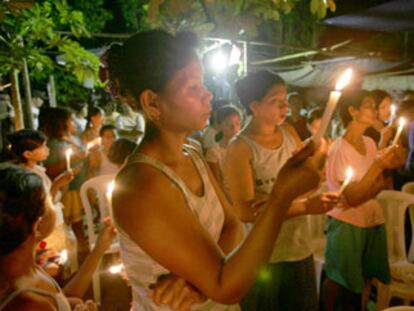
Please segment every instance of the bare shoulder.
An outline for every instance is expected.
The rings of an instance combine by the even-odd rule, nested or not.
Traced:
[[[292,125],[286,122],[285,122],[280,126],[284,129],[293,137],[295,141],[298,148],[301,148],[303,145],[302,141],[299,135],[295,129]]]
[[[244,139],[240,137],[237,137],[231,141],[227,148],[227,153],[226,157],[241,157],[246,158],[244,157],[250,158],[251,156],[251,150],[250,148]]]
[[[28,293],[23,293],[19,295],[14,299],[2,310],[5,311],[57,311],[56,307],[51,301],[51,300],[47,298],[33,293],[27,292]]]

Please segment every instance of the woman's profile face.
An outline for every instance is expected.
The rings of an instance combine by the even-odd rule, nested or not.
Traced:
[[[280,124],[284,122],[287,116],[288,112],[289,104],[287,98],[287,90],[285,84],[276,84],[271,88],[263,98],[259,101],[254,113],[255,117],[260,119],[267,123],[272,124]]]
[[[195,56],[185,67],[177,71],[172,77],[163,91],[159,93],[160,124],[164,127],[176,131],[185,131],[186,133],[203,129],[206,125],[210,117],[211,109],[210,100],[212,99],[212,95],[203,84],[203,69],[198,59]]]
[[[103,122],[103,117],[102,113],[99,112],[93,116],[91,116],[91,123],[92,123],[94,127],[99,128],[102,126]]]
[[[356,111],[355,115],[354,116],[354,121],[361,123],[368,124],[366,125],[371,126],[375,123],[377,116],[375,105],[375,100],[370,96],[366,96],[363,100],[360,106]]]
[[[226,117],[220,125],[220,127],[223,133],[223,136],[227,138],[228,139],[230,139],[240,131],[241,127],[241,119],[238,113],[234,113]]]
[[[383,122],[387,121],[390,117],[391,111],[391,98],[389,97],[385,97],[381,102],[378,107],[378,119]]]

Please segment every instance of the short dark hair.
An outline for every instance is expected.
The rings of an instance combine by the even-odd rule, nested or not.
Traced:
[[[323,114],[323,110],[321,108],[317,107],[309,111],[307,115],[307,121],[310,125],[314,120],[322,118]]]
[[[235,114],[237,114],[240,118],[241,120],[241,114],[240,110],[236,107],[232,105],[226,105],[219,108],[216,113],[216,119],[218,124],[220,124],[229,116]]]
[[[175,72],[185,67],[196,54],[195,49],[197,42],[196,36],[192,33],[187,32],[178,34],[175,36],[163,30],[157,29],[135,34],[126,40],[122,45],[118,44],[112,45],[107,56],[107,62],[110,82],[116,85],[120,95],[130,95],[134,97],[139,107],[139,97],[144,90],[149,89],[155,92],[161,92],[166,86]]]
[[[27,238],[32,232],[32,227],[36,220],[44,214],[45,210],[45,200],[46,196],[41,178],[35,173],[27,169],[9,164],[0,164],[0,256],[5,256],[19,247]]]
[[[49,138],[54,138],[61,139],[65,134],[68,130],[67,122],[72,115],[72,113],[69,109],[62,107],[56,107],[52,108],[48,108],[45,112],[44,116],[41,118],[39,118],[39,126],[42,119],[42,124],[41,128],[48,137]]]
[[[373,98],[375,102],[376,110],[377,108],[378,110],[379,106],[384,99],[388,97],[391,98],[391,97],[386,91],[380,90],[376,89],[378,90],[375,90],[371,91],[371,95]]]
[[[99,132],[99,136],[102,137],[105,131],[109,130],[112,131],[116,131],[116,130],[115,126],[114,126],[110,124],[106,124],[108,125],[103,125],[100,130]]]
[[[46,142],[47,138],[41,131],[39,131],[28,129],[24,129],[10,134],[7,137],[11,145],[10,149],[13,154],[18,161],[25,164],[26,160],[22,154],[26,151],[31,151],[36,149],[42,146]]]
[[[125,161],[126,158],[134,151],[137,146],[137,144],[129,140],[124,138],[119,138],[121,139],[118,139],[113,143],[109,149],[108,153],[108,157],[109,161],[113,163],[118,165],[122,165]]]
[[[245,108],[248,114],[251,114],[250,103],[256,100],[261,100],[268,92],[274,85],[282,84],[285,85],[285,81],[278,75],[266,70],[263,70],[255,72],[249,74],[245,77],[237,81],[235,86],[237,94],[243,107]]]
[[[342,123],[344,127],[347,127],[350,122],[352,121],[352,117],[349,112],[349,107],[353,107],[359,109],[363,102],[364,98],[369,96],[373,97],[370,92],[365,90],[348,90],[343,92],[341,97],[338,102],[339,110],[339,115]]]

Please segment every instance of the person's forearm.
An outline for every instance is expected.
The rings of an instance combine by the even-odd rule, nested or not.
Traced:
[[[219,302],[229,304],[238,302],[247,292],[253,283],[259,271],[268,261],[273,249],[274,243],[276,240],[283,222],[287,208],[291,202],[279,196],[279,199],[270,199],[264,211],[258,218],[255,225],[244,242],[237,251],[224,262],[208,288],[201,289],[205,295]]]
[[[105,252],[95,247],[87,257],[76,274],[66,285],[63,289],[66,296],[82,298],[91,283],[92,278],[95,271],[98,265],[100,260],[104,253]]]
[[[306,214],[306,199],[304,198],[302,199],[295,200],[289,208],[286,214],[285,218],[287,219],[302,215]]]
[[[358,182],[350,183],[344,191],[344,195],[347,201],[350,206],[358,206],[363,203],[370,199],[378,193],[379,189],[374,185],[378,185],[377,179],[382,175],[383,170],[377,162],[374,162],[369,169],[362,179]]]

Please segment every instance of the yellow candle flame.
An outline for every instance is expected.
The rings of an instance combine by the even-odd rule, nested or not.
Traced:
[[[112,196],[112,193],[115,187],[115,181],[110,181],[112,182],[108,183],[107,188],[107,194],[108,196]]]
[[[391,112],[391,115],[392,117],[395,116],[397,108],[395,104],[391,104],[390,108]]]
[[[59,262],[60,264],[64,264],[68,259],[68,251],[65,249],[61,251],[59,255],[60,255]]]
[[[73,152],[71,148],[67,148],[69,149],[66,149],[66,157],[69,158],[70,158]]]
[[[351,180],[352,180],[354,172],[353,174],[353,170],[351,166],[348,166],[346,170],[346,180],[348,184]]]
[[[91,142],[89,142],[86,147],[87,151],[88,151],[92,148],[94,144]]]
[[[352,76],[352,70],[351,68],[347,68],[342,74],[338,80],[336,86],[336,91],[340,91],[349,83]]]
[[[399,126],[401,129],[402,131],[402,129],[405,125],[406,123],[406,119],[403,117],[402,116],[399,120]]]
[[[123,269],[123,264],[119,264],[117,265],[113,265],[109,268],[109,272],[112,274],[116,274],[121,272]]]

